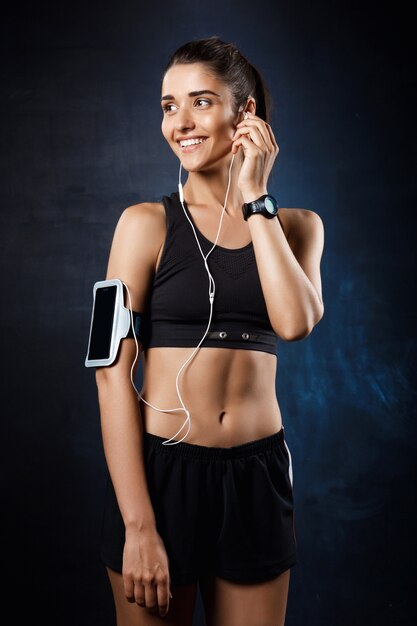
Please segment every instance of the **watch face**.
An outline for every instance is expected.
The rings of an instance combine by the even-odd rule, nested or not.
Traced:
[[[271,197],[270,196],[266,196],[264,200],[265,206],[267,210],[271,215],[275,215],[277,211],[276,212],[276,207],[275,203]]]

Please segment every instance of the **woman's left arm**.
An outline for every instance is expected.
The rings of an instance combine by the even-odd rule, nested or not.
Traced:
[[[287,240],[278,218],[269,219],[261,215],[253,214],[248,217],[248,222],[253,244],[261,284],[271,324],[276,334],[285,340],[290,341],[301,339],[309,335],[324,313],[324,308],[321,291],[320,262],[324,245],[324,230],[322,221],[319,215],[312,211],[304,209],[291,209],[291,216]],[[244,203],[248,203],[267,193],[268,178],[279,150],[274,134],[270,125],[254,114],[247,112],[244,120],[237,124],[235,133],[232,139],[232,153],[235,154],[241,145],[244,154],[238,180],[238,186],[242,193]]]
[[[289,209],[292,213],[287,240],[278,218],[268,219],[261,215],[251,215],[247,221],[251,235],[261,284],[271,324],[276,334],[286,341],[298,340],[307,337],[324,314],[320,270],[320,263],[324,245],[324,228],[320,216],[315,212],[304,209]]]

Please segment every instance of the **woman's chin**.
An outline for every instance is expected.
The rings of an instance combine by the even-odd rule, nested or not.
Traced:
[[[230,166],[232,155],[231,150],[216,157],[200,159],[194,158],[184,158],[184,155],[181,155],[182,168],[189,172],[193,172],[216,171],[217,169],[221,170]],[[235,159],[239,160],[239,156],[235,154]]]

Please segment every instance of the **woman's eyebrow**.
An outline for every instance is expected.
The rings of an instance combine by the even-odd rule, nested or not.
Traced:
[[[198,91],[193,91],[188,94],[189,97],[199,96],[200,95],[207,94],[211,94],[216,96],[221,97],[220,94],[215,93],[214,91],[208,90],[202,90]],[[161,98],[161,101],[172,99],[176,98],[172,95],[166,95]]]

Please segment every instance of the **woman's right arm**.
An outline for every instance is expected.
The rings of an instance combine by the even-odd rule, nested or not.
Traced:
[[[126,597],[139,603],[144,600],[147,608],[169,606],[169,563],[163,543],[156,530],[156,522],[147,484],[143,452],[143,423],[137,396],[130,379],[131,368],[136,354],[136,345],[133,337],[121,340],[117,359],[110,367],[96,367],[96,375],[104,453],[126,531],[123,559],[123,573]],[[165,219],[149,202],[125,208],[116,226],[110,253],[106,279],[119,278],[129,287],[132,309],[140,313],[144,312],[155,269],[157,255],[163,242]],[[132,374],[134,381],[142,346],[138,341],[139,352]],[[129,307],[129,298],[125,294],[125,306]]]

